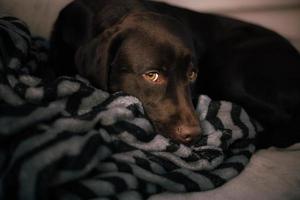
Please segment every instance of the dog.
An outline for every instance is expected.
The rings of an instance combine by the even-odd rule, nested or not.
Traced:
[[[147,115],[153,124],[156,132],[188,145],[198,140],[202,133],[201,127],[193,106],[193,94],[205,94],[216,100],[225,100],[234,102],[244,107],[247,112],[263,126],[264,131],[258,134],[258,144],[259,148],[267,147],[272,145],[281,147],[289,145],[299,141],[300,130],[297,125],[300,121],[300,56],[296,49],[285,39],[276,33],[259,26],[222,16],[197,12],[169,5],[164,3],[139,0],[75,0],[65,7],[60,13],[55,23],[51,38],[50,60],[56,75],[74,75],[78,73],[89,80],[94,86],[109,92],[123,91],[140,99],[143,104]]]

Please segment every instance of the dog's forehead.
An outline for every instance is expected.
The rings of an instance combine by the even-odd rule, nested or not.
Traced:
[[[150,37],[154,38],[159,41],[166,42],[170,42],[179,47],[184,48],[192,48],[192,44],[191,37],[183,24],[176,19],[172,17],[156,13],[150,12],[140,12],[138,13],[134,13],[129,15],[124,19],[123,24],[124,24],[134,30],[142,32]]]
[[[192,48],[189,42],[185,40],[184,32],[180,32],[178,26],[175,31],[175,24],[171,24],[174,22],[169,20],[155,14],[147,14],[143,13],[141,14],[137,14],[133,16],[128,17],[126,24],[129,28],[128,29],[130,30],[122,46],[122,52],[128,61],[131,65],[135,65],[140,67],[149,68],[172,67],[176,63],[192,56],[193,52]]]
[[[190,58],[190,49],[181,47],[179,48],[171,42],[159,40],[156,38],[150,37],[146,34],[139,32],[135,32],[130,35],[123,43],[120,53],[125,57],[128,63],[131,67],[138,68],[142,70],[141,66],[145,69],[154,69],[154,68],[158,69],[164,67],[166,68],[175,67],[175,64],[181,63],[188,58]],[[182,65],[178,67],[185,67]]]

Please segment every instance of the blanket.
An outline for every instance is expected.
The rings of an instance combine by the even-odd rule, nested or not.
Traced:
[[[121,92],[110,94],[94,87],[85,79],[77,75],[73,77],[59,77],[53,80],[48,79],[47,57],[48,47],[47,41],[41,38],[32,37],[26,25],[21,21],[13,17],[0,17],[0,183],[0,199],[20,199],[24,200],[49,199],[145,199],[152,195],[167,191],[179,193],[210,190],[222,185],[240,173],[248,162],[255,149],[254,140],[257,129],[252,120],[247,114],[244,109],[234,103],[223,101],[215,101],[204,95],[199,95],[198,102],[196,109],[204,133],[200,140],[191,146],[184,145],[156,133],[150,122],[145,115],[142,103],[136,98]]]

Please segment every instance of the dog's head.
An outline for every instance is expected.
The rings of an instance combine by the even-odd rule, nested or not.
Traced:
[[[76,54],[76,63],[79,73],[88,78],[98,87],[111,92],[123,91],[138,98],[142,101],[146,112],[158,133],[165,135],[183,143],[190,143],[200,136],[201,131],[198,119],[195,114],[191,98],[190,85],[197,79],[197,69],[194,64],[196,62],[192,43],[190,37],[184,29],[181,23],[173,18],[150,12],[142,12],[140,13],[133,13],[124,18],[117,24],[109,28],[84,45],[80,47]]]

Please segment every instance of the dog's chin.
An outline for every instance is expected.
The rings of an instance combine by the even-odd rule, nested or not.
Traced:
[[[163,136],[171,140],[172,142],[177,143],[181,143],[175,135],[174,137],[174,131],[168,129],[164,127],[158,123],[152,122],[154,129],[155,133]]]

